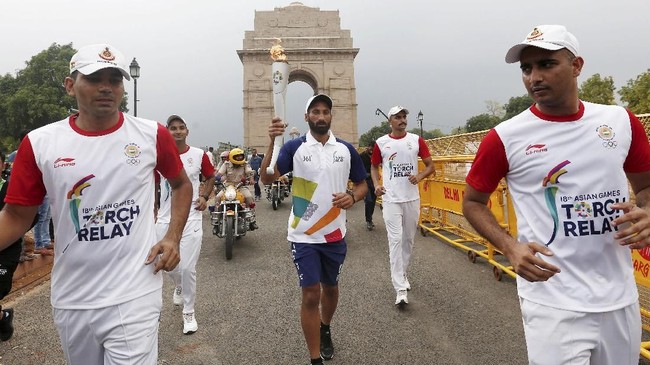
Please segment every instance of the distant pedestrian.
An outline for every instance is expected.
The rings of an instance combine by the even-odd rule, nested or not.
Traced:
[[[408,269],[411,258],[420,210],[420,197],[417,183],[434,173],[434,166],[427,146],[421,136],[407,132],[407,120],[408,110],[400,106],[396,106],[390,109],[388,116],[391,129],[390,133],[377,139],[372,155],[372,165],[371,174],[377,196],[382,196],[382,210],[388,238],[389,254],[392,284],[396,292],[395,305],[403,306],[408,304],[408,298],[407,291],[411,289],[411,285],[408,279]],[[418,172],[418,156],[426,166],[422,172]],[[382,177],[380,182],[379,169],[380,164],[382,168]]]
[[[366,171],[366,182],[368,186],[368,192],[364,198],[365,204],[365,214],[366,228],[369,230],[373,230],[375,226],[373,220],[373,216],[376,203],[377,196],[375,192],[374,185],[371,175],[371,161],[373,150],[375,145],[375,141],[373,140],[366,147],[363,152],[360,153],[360,156]]]
[[[258,201],[261,199],[261,189],[259,185],[260,174],[259,171],[261,165],[262,159],[258,154],[256,149],[252,149],[251,157],[250,157],[248,162],[251,168],[255,172],[254,179],[254,188],[255,200]]]
[[[208,200],[214,186],[215,170],[209,160],[208,154],[201,149],[187,145],[187,139],[189,132],[185,120],[177,115],[171,115],[167,120],[167,127],[175,141],[185,171],[192,184],[192,205],[180,242],[180,251],[181,259],[179,265],[169,273],[175,288],[173,292],[172,299],[174,305],[183,305],[182,313],[183,321],[183,334],[192,334],[198,330],[198,325],[195,313],[196,289],[196,266],[201,249],[203,235],[202,222],[202,212],[206,209]],[[161,240],[169,229],[171,217],[171,190],[166,178],[160,177],[160,190],[159,207],[156,223],[157,238]],[[204,185],[199,183],[203,177]]]

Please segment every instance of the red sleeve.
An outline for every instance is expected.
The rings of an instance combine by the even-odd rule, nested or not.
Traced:
[[[381,152],[377,144],[375,144],[373,148],[373,151],[371,157],[371,165],[376,166],[381,164],[382,163],[382,159]]]
[[[479,191],[486,193],[490,193],[494,191],[503,177],[505,177],[509,169],[509,166],[502,141],[494,129],[491,129],[481,142],[469,172],[466,178],[467,184]]]
[[[630,173],[635,173],[649,171],[650,169],[650,145],[644,127],[634,114],[632,114],[628,109],[628,113],[630,117],[631,129],[632,138],[630,148],[626,159],[624,163],[624,171]]]
[[[178,176],[183,166],[174,140],[170,133],[165,127],[158,123],[156,149],[157,147],[157,163],[155,169],[161,173],[166,178],[174,178]]]
[[[202,159],[201,166],[201,174],[206,178],[210,178],[214,177],[215,173],[214,167],[211,162],[207,154],[204,152]]]
[[[43,182],[41,170],[37,166],[32,146],[28,136],[26,136],[21,143],[17,152],[12,169],[10,178],[10,182],[5,199],[5,203],[27,206],[32,206],[41,204],[46,193],[46,189]]]
[[[431,156],[428,146],[427,147],[426,143],[422,137],[419,137],[418,141],[419,145],[419,151],[418,155],[422,160]]]

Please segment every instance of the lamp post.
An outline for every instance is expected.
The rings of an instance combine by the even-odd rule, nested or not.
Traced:
[[[416,120],[418,121],[420,128],[420,135],[422,138],[423,134],[423,115],[422,111],[419,111],[418,116],[417,114]]]
[[[388,117],[381,109],[377,108],[375,112],[375,113],[377,116],[381,114],[388,120],[389,119]]]
[[[134,116],[138,117],[137,116],[137,80],[140,76],[140,67],[134,56],[132,61],[129,66],[130,68],[130,75],[133,80],[134,84]]]

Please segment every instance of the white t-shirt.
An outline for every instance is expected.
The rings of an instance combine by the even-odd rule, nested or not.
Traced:
[[[202,212],[194,208],[199,197],[200,181],[200,176],[202,175],[207,178],[212,178],[214,175],[214,169],[207,154],[201,149],[189,146],[187,150],[180,154],[184,169],[192,185],[193,192],[192,197],[192,205],[189,212],[188,221],[202,220]],[[167,179],[161,176],[160,183],[160,206],[158,212],[157,222],[169,224],[171,216],[171,199],[172,189]]]
[[[630,249],[619,245],[613,237],[617,230],[610,222],[623,213],[610,208],[613,203],[629,201],[628,185],[625,172],[640,172],[650,170],[650,155],[647,138],[640,123],[623,108],[582,102],[578,113],[570,116],[556,117],[543,114],[534,107],[495,127],[482,142],[466,182],[479,191],[486,192],[493,188],[505,174],[507,185],[516,211],[518,240],[522,242],[535,242],[545,245],[554,252],[553,256],[539,256],[544,260],[560,268],[561,272],[544,282],[529,282],[517,276],[518,295],[532,302],[562,309],[584,312],[600,312],[616,310],[635,302],[638,296],[633,273]]]
[[[418,174],[418,157],[425,158],[430,157],[430,153],[424,141],[420,136],[407,132],[405,136],[398,138],[393,137],[389,134],[378,138],[375,145],[371,159],[373,165],[382,165],[382,184],[386,191],[382,198],[383,202],[399,203],[413,201],[419,199],[419,192],[417,184],[413,184],[408,181],[408,176]]]
[[[348,180],[358,183],[364,181],[366,173],[359,155],[352,145],[342,140],[338,139],[330,131],[330,137],[324,145],[308,133],[304,136],[290,141],[283,145],[278,156],[277,166],[281,176],[293,170],[292,191],[292,197],[293,201],[292,210],[288,223],[288,238],[289,242],[306,243],[317,243],[336,242],[342,240],[346,233],[346,210],[333,207],[332,203],[333,193],[341,193],[346,191]]]
[[[97,132],[85,132],[75,126],[74,116],[45,126],[30,132],[20,145],[12,174],[12,183],[6,199],[7,203],[30,206],[39,205],[47,191],[55,228],[56,244],[51,284],[52,288],[51,300],[53,307],[61,309],[96,309],[126,302],[159,289],[162,284],[162,274],[153,275],[154,264],[143,265],[151,248],[156,242],[153,213],[154,195],[154,171],[158,170],[166,177],[177,177],[182,167],[174,141],[169,132],[158,123],[120,113],[120,120],[116,126],[108,130]]]

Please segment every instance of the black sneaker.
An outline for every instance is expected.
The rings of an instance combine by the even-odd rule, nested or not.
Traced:
[[[1,316],[0,321],[0,341],[5,341],[9,340],[12,336],[14,331],[13,322],[13,308],[7,308],[0,312]]]
[[[256,222],[251,222],[250,225],[250,229],[251,231],[255,230],[259,228]]]
[[[373,230],[375,226],[373,222],[371,221],[367,222],[366,223],[367,230],[371,231]]]
[[[328,330],[323,330],[321,327],[320,334],[320,353],[321,357],[325,360],[331,360],[334,354],[334,350],[332,341],[331,336],[331,332]]]

